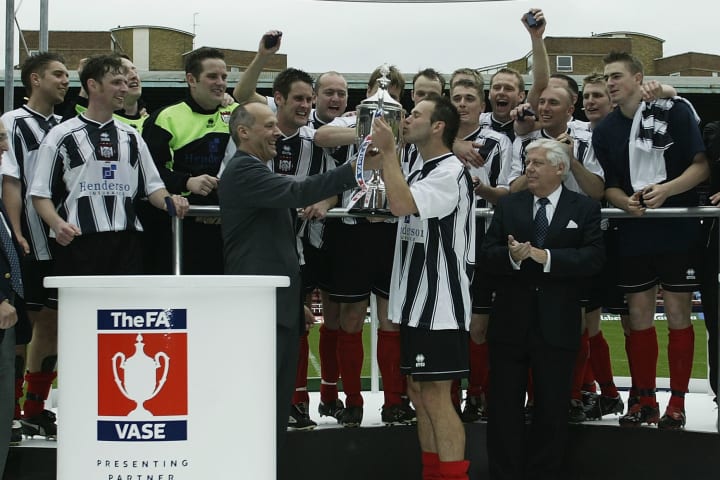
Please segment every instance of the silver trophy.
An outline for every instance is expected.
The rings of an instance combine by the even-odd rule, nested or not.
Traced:
[[[125,354],[117,351],[112,358],[112,364],[114,379],[118,388],[123,395],[136,403],[136,408],[130,412],[127,416],[144,418],[154,416],[151,412],[144,408],[144,402],[156,396],[165,384],[169,368],[170,357],[164,352],[157,352],[154,358],[147,355],[144,351],[144,346],[142,335],[138,334],[136,339],[134,355],[126,358]],[[164,363],[164,369],[158,382],[156,376],[156,371]],[[121,381],[118,368],[124,370],[123,381]],[[162,358],[164,362],[160,363]]]
[[[348,206],[348,213],[366,216],[393,216],[388,206],[384,184],[381,178],[380,170],[373,170],[369,179],[365,180],[363,169],[365,155],[369,154],[368,147],[371,142],[373,120],[381,115],[392,130],[397,146],[401,144],[401,129],[403,118],[403,110],[402,105],[393,99],[389,94],[387,90],[391,80],[387,77],[390,71],[386,63],[380,68],[381,77],[377,80],[378,88],[375,94],[361,102],[358,106],[356,112],[357,123],[356,130],[357,155],[356,160],[356,178],[360,186],[354,191]]]

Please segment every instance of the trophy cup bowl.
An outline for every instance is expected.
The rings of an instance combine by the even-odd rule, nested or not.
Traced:
[[[359,104],[356,110],[356,144],[358,152],[357,168],[362,170],[362,163],[360,156],[366,154],[362,147],[372,132],[372,125],[375,118],[380,114],[391,129],[398,147],[401,142],[401,134],[404,111],[401,104],[391,98],[387,91],[389,81],[385,76],[378,80],[379,87],[376,93]],[[384,184],[381,178],[380,170],[372,170],[370,178],[366,180],[364,187],[360,187],[354,191],[347,212],[358,216],[381,217],[394,217],[388,206]],[[364,176],[363,172],[357,171],[356,177]]]

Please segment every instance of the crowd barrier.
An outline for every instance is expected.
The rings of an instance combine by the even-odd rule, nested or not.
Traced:
[[[603,218],[631,218],[640,221],[650,218],[699,217],[720,217],[720,208],[711,206],[698,207],[647,209],[643,216],[635,216],[616,208],[602,208],[601,213]],[[375,295],[371,295],[371,324],[372,328],[371,341],[371,391],[375,392],[379,390],[379,369],[377,363],[377,336],[375,332],[378,323],[376,313]],[[172,251],[173,273],[177,275],[182,275],[182,220],[172,217]],[[191,206],[187,214],[189,216],[219,216],[220,212],[219,206]],[[335,208],[328,211],[327,218],[358,217],[363,216],[348,212],[346,208]],[[490,208],[477,208],[476,216],[488,219],[492,218],[494,211]],[[720,408],[716,424],[718,432],[720,432]],[[718,228],[718,245],[720,250],[720,228]],[[718,287],[720,290],[720,275],[718,275]],[[720,348],[717,359],[720,365]],[[717,340],[720,344],[720,329]],[[720,378],[717,387],[720,392]],[[720,302],[719,304],[719,317],[720,315]]]

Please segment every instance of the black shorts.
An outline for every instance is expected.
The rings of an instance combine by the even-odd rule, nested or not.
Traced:
[[[142,232],[132,231],[122,231],[120,232],[106,232],[86,234],[75,237],[68,246],[62,247],[53,239],[49,241],[52,254],[55,259],[55,275],[68,276],[107,275],[137,275],[143,273],[143,263],[141,241]]]
[[[38,311],[45,307],[57,309],[57,288],[45,288],[43,282],[45,277],[53,275],[54,269],[54,260],[37,260],[29,256],[26,256],[21,259],[21,264],[26,307],[30,311]]]
[[[630,293],[642,292],[660,284],[664,290],[675,292],[690,292],[698,290],[700,286],[700,279],[695,264],[696,256],[689,253],[660,254],[615,258],[615,269],[617,276],[616,284],[623,292]]]
[[[303,251],[304,263],[301,267],[301,273],[303,290],[306,294],[311,292],[316,288],[327,291],[329,283],[329,253],[324,249],[318,249],[303,240]]]
[[[400,331],[401,355],[401,371],[403,375],[412,375],[413,381],[432,381],[451,380],[465,378],[469,375],[469,332],[458,330],[431,330],[409,327],[401,324]]]
[[[329,250],[331,266],[329,292],[332,300],[341,303],[353,303],[366,300],[372,292],[384,298],[388,298],[391,278],[397,227],[396,223],[376,222],[378,223],[359,223],[355,225],[339,223],[325,228],[333,237]]]

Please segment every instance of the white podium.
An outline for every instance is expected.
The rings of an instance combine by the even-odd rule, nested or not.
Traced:
[[[44,285],[59,288],[58,417],[57,479],[114,480],[123,479],[183,480],[239,478],[269,479],[275,477],[275,346],[276,288],[290,285],[287,277],[253,276],[91,276],[85,277],[47,277]]]

